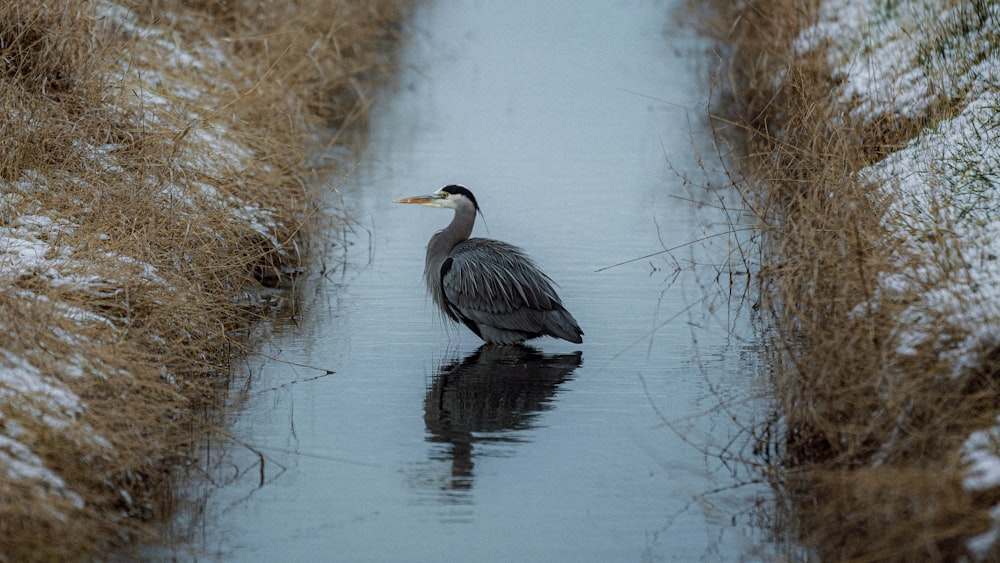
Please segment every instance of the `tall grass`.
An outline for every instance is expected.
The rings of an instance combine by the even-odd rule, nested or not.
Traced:
[[[201,430],[191,427],[194,411],[216,403],[256,317],[267,313],[262,300],[241,298],[304,267],[308,226],[318,207],[317,176],[311,157],[327,143],[360,142],[373,90],[389,70],[394,33],[406,4],[395,0],[266,2],[135,1],[126,3],[24,1],[0,3],[0,227],[48,249],[37,267],[13,271],[0,248],[0,325],[4,332],[0,386],[0,465],[8,470],[0,482],[0,559],[79,559],[107,553],[150,533],[147,524],[168,511],[162,492],[174,463],[185,456]],[[27,372],[46,384],[26,389],[16,377]]]
[[[854,113],[839,95],[840,80],[822,47],[804,51],[794,44],[802,29],[816,20],[817,2],[757,0],[723,8],[727,15],[726,40],[732,47],[726,80],[732,97],[728,110],[740,126],[740,180],[748,183],[748,206],[755,211],[762,234],[764,262],[760,275],[762,309],[770,326],[768,382],[776,398],[777,410],[765,435],[772,482],[788,515],[779,520],[794,523],[788,531],[821,560],[951,560],[966,555],[966,540],[989,529],[988,498],[974,496],[962,488],[963,465],[958,451],[971,430],[991,423],[1000,403],[997,354],[981,349],[982,364],[956,374],[945,350],[968,336],[969,327],[956,325],[943,317],[920,320],[939,336],[901,354],[915,302],[922,298],[919,283],[899,290],[887,287],[885,281],[910,276],[932,256],[942,276],[957,279],[963,275],[954,239],[938,236],[930,246],[913,246],[888,227],[893,192],[862,172],[903,145],[923,128],[960,109],[961,100],[942,97],[914,116]]]

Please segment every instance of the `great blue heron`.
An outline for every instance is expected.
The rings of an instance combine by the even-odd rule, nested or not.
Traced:
[[[488,344],[517,344],[529,339],[547,335],[581,344],[583,333],[573,316],[564,308],[548,276],[544,274],[520,248],[500,241],[483,238],[470,238],[479,207],[473,194],[463,186],[449,185],[431,194],[400,199],[394,203],[416,204],[456,210],[451,223],[431,237],[426,254],[425,279],[434,301],[450,319],[464,324]]]

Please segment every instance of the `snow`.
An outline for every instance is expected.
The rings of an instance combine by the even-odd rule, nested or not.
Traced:
[[[24,359],[9,352],[0,350],[0,399],[9,398],[16,401],[20,393],[33,399],[50,427],[60,427],[69,423],[81,410],[79,397],[53,379],[42,375],[40,371]]]
[[[991,508],[988,512],[992,522],[991,528],[986,532],[970,539],[966,545],[974,556],[974,561],[983,561],[989,554],[990,550],[1000,536],[1000,504]]]
[[[83,508],[83,501],[78,495],[66,490],[64,481],[51,471],[44,467],[40,459],[24,444],[0,433],[0,466],[6,467],[6,478],[13,480],[25,480],[35,482],[36,494],[43,495],[51,492],[65,496],[78,508]]]
[[[973,432],[963,446],[963,454],[969,465],[966,476],[963,483],[966,488],[972,490],[981,490],[994,487],[996,483],[1000,482],[1000,459],[997,448],[1000,443],[1000,426],[995,426],[989,429]],[[1000,417],[996,420],[1000,424]]]
[[[843,84],[839,90],[839,99],[849,110],[849,114],[864,121],[887,115],[906,117],[922,116],[936,102],[970,89],[974,92],[985,87],[998,72],[996,55],[985,35],[991,32],[987,27],[980,33],[968,32],[971,8],[953,0],[913,0],[902,2],[878,0],[826,0],[821,5],[819,21],[802,32],[794,44],[799,54],[826,46],[827,61]],[[963,69],[960,62],[985,56],[975,68]],[[1000,18],[1000,5],[985,6],[995,21]]]
[[[903,290],[915,279],[932,287],[924,293],[918,309],[937,312],[937,318],[952,326],[970,327],[972,335],[948,353],[956,377],[975,365],[978,350],[988,349],[1000,343],[995,326],[1000,314],[1000,222],[994,203],[1000,199],[1000,92],[987,92],[972,100],[961,113],[920,136],[903,149],[892,154],[866,171],[871,180],[893,187],[896,196],[887,219],[890,227],[918,253],[931,253],[938,244],[927,242],[948,233],[952,238],[953,255],[947,258],[948,267],[962,272],[962,282],[935,287],[934,281],[942,277],[943,258],[885,280],[883,286]],[[910,354],[921,345],[937,337],[936,330],[923,331],[919,322],[912,322],[909,334],[901,335],[901,354]],[[916,307],[910,314],[918,314]]]

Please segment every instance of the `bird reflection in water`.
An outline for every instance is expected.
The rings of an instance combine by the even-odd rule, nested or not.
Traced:
[[[431,454],[431,462],[446,462],[451,467],[448,475],[424,476],[421,480],[424,486],[430,487],[450,502],[461,503],[464,496],[473,487],[474,447],[477,443],[518,442],[515,433],[531,428],[538,413],[549,408],[551,400],[558,388],[582,363],[582,353],[546,355],[531,347],[521,345],[507,346],[484,345],[463,360],[443,365],[429,387],[425,402],[425,421],[429,442],[443,444],[445,448],[435,448]]]

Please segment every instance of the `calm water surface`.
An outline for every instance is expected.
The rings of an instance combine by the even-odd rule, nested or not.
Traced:
[[[755,505],[769,495],[740,464],[719,457],[751,456],[743,425],[753,420],[757,361],[747,303],[741,300],[743,277],[731,291],[728,273],[745,269],[726,235],[609,269],[602,268],[727,230],[720,202],[735,208],[731,195],[707,190],[726,181],[697,164],[713,155],[704,113],[711,45],[680,24],[679,1],[500,2],[423,2],[409,24],[397,89],[377,104],[370,147],[330,199],[354,219],[325,259],[329,273],[306,280],[296,321],[279,327],[249,376],[235,384],[229,428],[234,440],[206,451],[207,479],[194,479],[184,492],[191,503],[173,526],[182,539],[168,550],[183,557],[248,561],[602,561],[755,559],[768,551],[766,533],[754,527]],[[475,233],[523,246],[561,286],[559,293],[586,333],[582,346],[543,338],[526,348],[484,348],[470,331],[443,323],[422,286],[424,247],[431,234],[451,220],[451,211],[391,204],[394,198],[431,192],[453,182],[473,189],[485,215]]]

